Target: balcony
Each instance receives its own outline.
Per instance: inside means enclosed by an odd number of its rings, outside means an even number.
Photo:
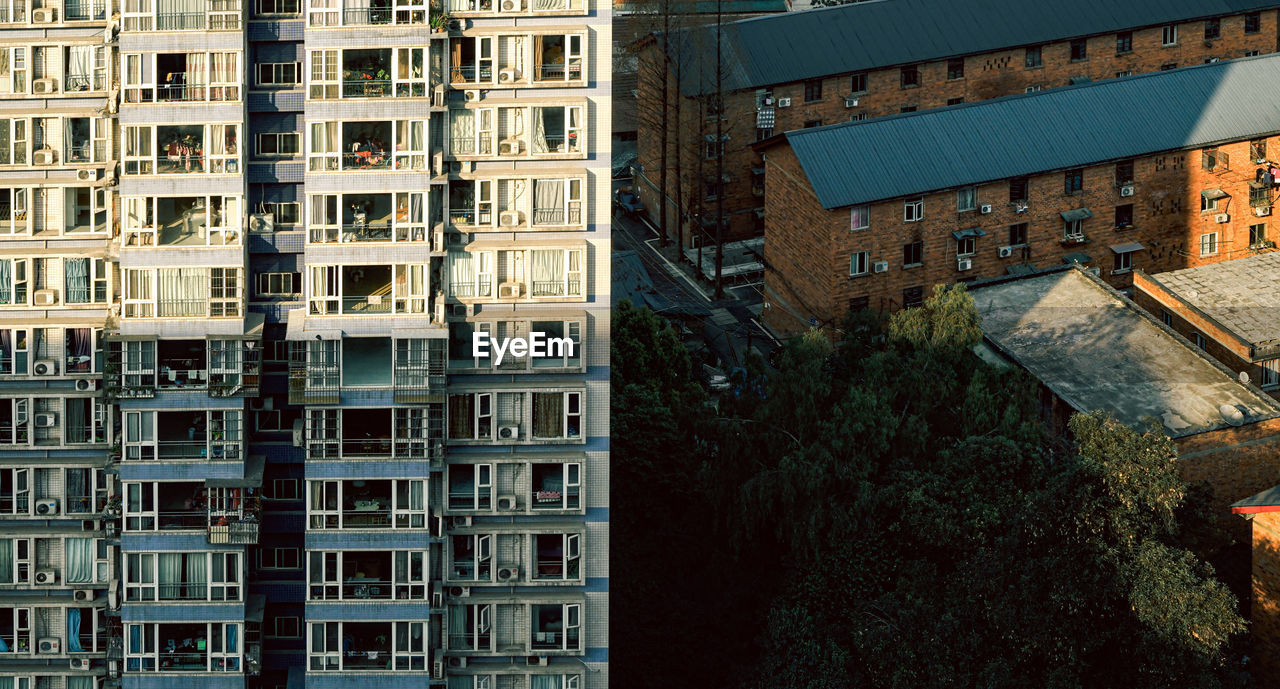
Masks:
[[[216,623],[188,623],[130,624],[125,641],[125,672],[241,672],[239,625]]]
[[[250,481],[246,479],[212,479],[207,482],[166,482],[133,484],[127,485],[124,519],[126,531],[205,531],[211,544],[256,544],[260,514],[260,503],[257,494],[250,496],[244,487],[218,487],[226,483],[242,484]]]
[[[416,479],[378,480],[309,481],[309,517],[308,528],[315,530],[343,529],[426,529],[426,499],[424,482]]]
[[[470,582],[488,582],[492,580],[492,556],[489,536],[463,535],[452,535],[451,539],[450,558],[448,577],[449,581]],[[477,553],[477,548],[485,552],[481,555]]]
[[[400,120],[394,121],[331,122],[312,124],[313,145],[309,158],[309,171],[316,172],[397,170],[424,172],[428,170],[425,146],[426,136],[426,120]],[[328,150],[319,152],[320,141],[328,141]]]
[[[343,52],[342,85],[342,95],[346,98],[371,98],[390,97],[393,92],[392,85],[393,51],[389,49],[366,49],[362,50],[347,50]]]
[[[157,359],[159,373],[155,381],[155,387],[160,390],[202,388],[208,387],[208,367],[207,342],[203,340],[160,340],[156,342]]]
[[[126,12],[124,19],[123,30],[127,32],[178,31],[236,31],[241,29],[241,4],[239,0],[198,0],[194,3],[176,3],[160,0],[157,7],[159,11],[139,13]],[[152,3],[147,3],[145,7],[151,7]],[[202,9],[192,11],[195,6]]]
[[[125,221],[124,247],[189,247],[238,245],[241,241],[238,197],[205,196],[130,199],[125,205],[130,215]],[[141,214],[135,209],[142,205]]]
[[[422,194],[414,192],[382,193],[312,196],[312,216],[309,220],[308,240],[312,243],[404,242],[422,242],[427,239]]]
[[[102,0],[64,0],[63,5],[64,20],[68,22],[83,21],[106,21],[106,3]]]
[[[531,605],[531,640],[530,647],[532,651],[580,651],[582,647],[580,611],[580,605],[544,604]]]
[[[317,285],[314,271],[309,303],[311,315],[353,315],[362,316],[392,314],[426,314],[428,299],[424,264],[403,265],[349,265],[324,267],[326,284]]]
[[[437,446],[443,438],[443,409],[439,404],[426,407],[386,408],[347,408],[339,410],[309,410],[306,417],[307,439],[307,457],[314,460],[339,459],[425,459],[438,457]]]

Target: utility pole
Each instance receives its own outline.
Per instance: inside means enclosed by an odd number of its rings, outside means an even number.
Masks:
[[[716,182],[718,191],[716,200],[715,235],[716,245],[715,260],[714,295],[716,299],[724,299],[724,294],[722,277],[724,210],[724,139],[723,135],[724,111],[724,102],[721,41],[722,41],[723,18],[722,11],[723,0],[716,0],[716,65],[715,74],[716,100],[715,114],[716,120],[715,149],[718,154],[716,158]]]

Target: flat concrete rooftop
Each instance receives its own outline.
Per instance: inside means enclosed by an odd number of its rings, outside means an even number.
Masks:
[[[1223,329],[1233,333],[1255,346],[1263,346],[1280,343],[1280,294],[1275,287],[1276,280],[1280,275],[1280,252],[1271,252],[1245,258],[1235,259],[1198,267],[1145,276],[1218,323]]]
[[[1232,405],[1243,411],[1245,424],[1280,416],[1280,406],[1262,392],[1238,382],[1230,371],[1163,326],[1141,308],[1080,268],[1071,269],[977,287],[972,292],[985,336],[995,348],[1035,376],[1065,402],[1080,411],[1104,410],[1134,428],[1153,417],[1175,438],[1228,427],[1219,407]]]

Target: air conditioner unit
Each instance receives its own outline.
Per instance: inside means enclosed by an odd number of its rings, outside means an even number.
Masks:
[[[88,379],[79,379],[75,381],[75,388],[77,391],[84,392],[96,390],[97,385],[97,381]]]
[[[497,502],[497,509],[503,511],[511,511],[517,509],[517,501],[516,496],[508,495],[506,496],[499,496]],[[511,438],[515,438],[514,434]]]
[[[501,440],[519,440],[520,432],[520,427],[517,425],[511,425],[509,426],[503,426],[498,429],[498,438]]]
[[[89,658],[72,658],[70,661],[70,669],[74,671],[88,671],[90,668],[91,662]]]
[[[1125,185],[1120,187],[1120,196],[1125,197],[1130,197],[1134,195],[1134,185]]]
[[[42,568],[37,570],[35,574],[34,583],[41,585],[56,585],[58,577],[56,569],[50,568]]]
[[[294,447],[304,447],[305,443],[305,427],[303,419],[298,419],[294,421],[293,430],[293,443]]]
[[[34,94],[51,94],[57,92],[57,80],[53,78],[42,78],[33,80],[32,85],[32,90]]]
[[[474,167],[472,161],[459,161],[452,164],[455,166],[457,173],[462,175],[471,174]]]
[[[77,181],[90,182],[97,181],[99,177],[99,170],[95,169],[82,169],[77,171]]]
[[[59,503],[57,499],[42,499],[35,502],[35,514],[42,516],[53,516],[59,514]]]
[[[1009,246],[998,247],[998,254],[1000,258],[1007,258],[1012,257],[1014,251],[1013,247]]]
[[[515,282],[506,282],[499,285],[499,293],[498,295],[500,299],[506,299],[519,298],[521,295],[521,283]]]
[[[1215,222],[1220,224],[1230,222],[1230,215],[1225,213],[1221,214],[1217,214],[1214,216]]]
[[[431,596],[431,607],[439,609],[443,607],[443,595],[439,587],[439,582],[433,583],[433,588]]]
[[[472,526],[472,517],[468,515],[469,516],[456,516],[450,518],[451,522],[449,528],[467,528]]]
[[[514,12],[523,10],[523,0],[502,0],[500,7],[502,12]]]
[[[57,424],[57,414],[53,412],[37,413],[34,418],[36,427],[41,428],[54,428]]]
[[[449,668],[463,668],[467,667],[467,661],[465,657],[448,657],[447,662]]]
[[[519,139],[507,139],[499,142],[498,151],[500,155],[518,155],[522,153],[523,149],[523,142]]]
[[[1254,207],[1254,212],[1257,217],[1266,217],[1271,215],[1272,210],[1270,206],[1263,207]]]
[[[42,637],[38,639],[37,649],[37,653],[42,654],[56,655],[61,653],[61,639],[56,637]]]
[[[468,586],[451,586],[448,592],[451,597],[458,598],[463,598],[471,596],[471,588]]]
[[[274,231],[274,215],[269,213],[259,213],[249,215],[249,230],[259,232],[270,232]]]
[[[437,659],[433,661],[432,672],[432,679],[444,679],[444,664],[441,660]]]
[[[57,361],[50,359],[42,359],[34,362],[33,369],[34,376],[52,376],[57,375]]]
[[[464,98],[466,102],[478,102],[481,98],[481,92],[477,89],[468,89],[464,91]]]
[[[873,269],[874,273],[883,273],[888,271],[888,262],[882,261],[873,263]]]
[[[992,204],[982,204],[978,207],[981,214],[989,214],[993,211]]]
[[[967,271],[972,269],[972,258],[957,258],[957,270],[962,271]]]
[[[509,83],[517,81],[519,78],[519,72],[513,68],[506,68],[499,71],[498,79],[500,83]]]
[[[95,592],[91,589],[78,589],[74,591],[73,597],[76,602],[92,602],[95,598]]]
[[[56,163],[56,152],[50,148],[44,148],[34,152],[32,156],[32,164],[38,166],[48,166]]]
[[[547,666],[549,660],[547,656],[527,656],[527,666]]]
[[[521,212],[517,210],[515,211],[504,211],[500,213],[499,220],[499,224],[504,227],[514,227],[523,223],[523,216]]]
[[[845,106],[847,108],[853,108],[859,106],[859,99],[855,96],[846,96],[844,100]]]
[[[790,107],[792,98],[779,98],[777,102],[777,107],[781,108]]]
[[[91,532],[102,530],[102,524],[101,520],[82,520],[82,531]]]
[[[519,576],[520,576],[519,569],[515,567],[504,567],[497,570],[497,579],[501,582],[510,582],[518,580]]]
[[[32,11],[32,22],[38,24],[44,24],[56,22],[56,8],[46,7],[44,8],[37,8]]]
[[[33,303],[37,306],[51,306],[57,304],[57,291],[52,289],[40,289],[33,292]]]

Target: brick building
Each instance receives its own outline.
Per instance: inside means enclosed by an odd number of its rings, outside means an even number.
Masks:
[[[838,322],[847,310],[867,307],[888,310],[918,304],[931,285],[1033,272],[1066,262],[1096,266],[1114,287],[1128,288],[1134,267],[1156,274],[1271,251],[1267,225],[1276,191],[1270,160],[1280,148],[1280,121],[1271,115],[1280,104],[1280,94],[1257,86],[1280,79],[1280,56],[1262,56],[1000,99],[952,108],[792,132],[757,144],[767,168],[766,322],[781,333],[812,324]]]
[[[1250,615],[1250,628],[1253,644],[1251,673],[1260,687],[1271,687],[1280,682],[1280,486],[1276,486],[1231,505],[1233,512],[1250,520],[1252,528],[1252,575]]]
[[[1251,381],[1274,396],[1280,395],[1280,304],[1275,300],[1274,280],[1280,273],[1280,253],[1270,252],[1256,256],[1201,267],[1150,275],[1138,270],[1133,275],[1134,300],[1225,366],[1238,373],[1248,373]]]
[[[678,168],[673,154],[667,162],[668,215],[673,233],[680,209],[712,228],[717,196],[722,198],[728,222],[725,241],[746,238],[763,232],[763,173],[760,161],[749,145],[776,132],[946,106],[1079,83],[1274,52],[1279,28],[1275,2],[1178,0],[1174,2],[1143,0],[1115,3],[1093,0],[1067,4],[1015,2],[983,3],[942,0],[897,0],[868,2],[727,23],[721,35],[723,87],[723,143],[715,142],[715,119],[706,112],[716,91],[715,28],[682,31],[676,40],[653,39],[643,52],[639,85],[639,160],[644,170],[636,184],[647,208],[657,214],[661,181],[662,113],[667,110],[668,147],[682,150]],[[679,229],[683,245],[710,234]],[[716,179],[716,156],[723,156],[723,177]],[[667,93],[662,94],[662,65],[668,68]],[[676,185],[677,168],[685,184]]]

